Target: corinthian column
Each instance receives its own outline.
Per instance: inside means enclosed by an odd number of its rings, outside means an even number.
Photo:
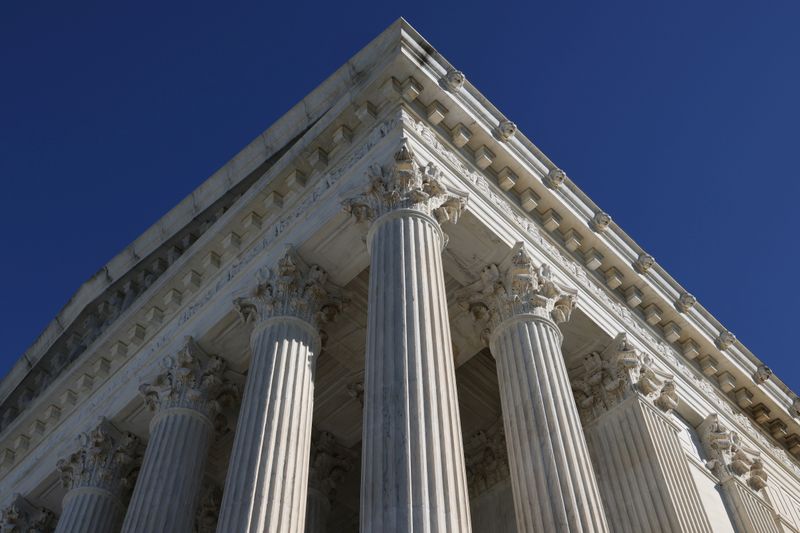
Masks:
[[[141,455],[141,445],[137,437],[127,432],[121,432],[103,418],[97,428],[80,436],[82,447],[67,458],[59,461],[57,467],[61,474],[63,483],[68,489],[62,504],[62,511],[55,533],[112,533],[117,531],[125,509],[124,502],[132,485]]]
[[[775,512],[763,496],[763,490],[767,484],[767,476],[759,451],[751,448],[744,443],[736,432],[728,429],[720,420],[718,414],[714,413],[708,416],[697,430],[709,460],[705,464],[719,479],[724,497],[733,519],[737,531],[744,533],[778,533],[782,530],[775,521]]]
[[[575,371],[573,386],[590,451],[595,461],[597,475],[612,531],[679,531],[697,533],[710,533],[712,528],[704,509],[678,436],[679,429],[666,414],[678,404],[678,397],[672,377],[657,370],[650,358],[633,347],[625,334],[620,334],[604,351],[591,353],[585,357],[583,366]]]
[[[339,445],[332,434],[322,431],[313,435],[312,440],[309,478],[308,480],[309,488],[305,529],[306,533],[325,533],[333,499],[337,486],[351,468],[356,455],[350,450]]]
[[[150,424],[150,437],[136,485],[122,527],[123,533],[191,533],[202,487],[201,483],[213,434],[221,403],[229,402],[238,395],[237,387],[225,380],[226,363],[219,357],[206,355],[189,336],[184,347],[176,356],[165,361],[167,369],[151,384],[144,384],[139,388],[148,407],[156,413]]]
[[[441,254],[445,241],[440,223],[449,220],[455,222],[466,202],[466,196],[448,191],[438,170],[432,165],[421,168],[405,145],[395,156],[394,164],[387,168],[373,167],[370,174],[371,184],[367,193],[345,203],[345,208],[360,221],[371,221],[367,239],[370,258],[367,340],[365,369],[361,499],[361,532],[400,531],[404,532],[433,531],[462,532],[471,530],[452,349]]]
[[[573,399],[561,350],[562,335],[556,323],[568,320],[575,303],[575,293],[557,285],[552,279],[548,265],[535,268],[523,244],[519,243],[503,266],[489,265],[481,272],[481,280],[472,287],[471,310],[476,317],[488,319],[490,348],[497,361],[502,406],[517,524],[520,531],[577,532],[609,531],[577,410]]]
[[[321,343],[318,327],[321,316],[336,311],[332,306],[326,305],[325,274],[319,267],[306,268],[294,254],[289,252],[279,262],[276,268],[266,275],[251,297],[235,301],[236,305],[245,320],[254,324],[251,339],[252,358],[247,379],[226,480],[217,531],[231,533],[268,531],[272,533],[303,531],[305,518],[310,445],[315,366]]]

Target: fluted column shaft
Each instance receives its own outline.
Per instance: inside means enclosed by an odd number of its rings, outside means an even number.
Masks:
[[[513,315],[495,328],[491,338],[491,350],[497,361],[500,391],[517,523],[521,532],[605,532],[608,528],[577,410],[574,402],[561,350],[562,334],[552,319],[532,314]]]
[[[470,531],[468,499],[452,349],[441,255],[443,235],[435,219],[414,209],[399,209],[384,215],[373,223],[367,238],[371,256],[365,374],[365,399],[361,496],[361,532]]]
[[[596,467],[599,484],[607,507],[609,521],[614,531],[677,531],[697,533],[711,533],[712,528],[703,509],[700,497],[677,434],[677,428],[646,400],[636,395],[613,408],[586,427],[585,432]]]
[[[197,509],[203,476],[214,427],[208,417],[195,410],[184,408],[172,408],[159,412],[151,424],[151,433],[138,478],[122,529],[123,533],[191,533]]]
[[[117,531],[121,520],[124,514],[124,507],[117,497],[107,491],[91,487],[81,487],[72,490],[66,495],[62,503],[63,509],[56,528],[56,533],[112,533]]]
[[[231,456],[217,530],[221,533],[260,532],[265,531],[295,533],[304,529],[311,429],[315,359],[320,347],[318,330],[307,322],[291,316],[278,316],[258,323],[251,336],[252,357]]]

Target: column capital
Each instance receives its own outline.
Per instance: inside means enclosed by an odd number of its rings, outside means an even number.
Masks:
[[[284,317],[297,318],[317,328],[323,323],[331,320],[341,310],[342,298],[332,295],[333,287],[328,281],[327,273],[317,265],[306,265],[293,248],[289,247],[273,268],[261,269],[258,273],[258,283],[251,295],[234,300],[234,307],[246,322],[254,322],[257,326],[275,318]]]
[[[56,519],[54,513],[43,507],[39,507],[32,504],[20,494],[14,494],[12,498],[12,502],[0,512],[0,531],[5,532],[31,532],[44,533],[53,531],[56,525]]]
[[[312,434],[311,447],[311,453],[309,467],[309,488],[317,490],[321,494],[330,502],[333,498],[337,487],[352,467],[357,458],[357,454],[351,450],[339,444],[331,433],[324,431],[316,431]]]
[[[369,186],[363,193],[342,203],[344,210],[355,218],[357,222],[372,222],[393,211],[403,209],[409,209],[421,212],[431,217],[440,224],[447,222],[456,223],[466,207],[468,194],[446,187],[441,170],[431,162],[423,166],[418,160],[405,140],[399,150],[394,154],[392,163],[385,165],[373,164],[368,171]]]
[[[69,490],[80,488],[88,488],[104,490],[119,498],[132,487],[141,459],[143,447],[138,437],[131,433],[119,430],[103,417],[97,427],[90,431],[79,436],[81,447],[69,456],[58,461],[57,468],[61,475],[62,483]]]
[[[487,324],[487,328],[484,332],[484,340],[488,341],[489,337],[499,325],[516,317],[530,315],[551,320],[556,323],[568,322],[577,300],[577,292],[573,289],[564,287],[554,281],[550,266],[544,263],[536,267],[523,241],[518,243],[514,247],[508,257],[501,264],[489,264],[483,268],[478,281],[460,291],[460,299],[469,309],[476,321]]]
[[[227,364],[220,356],[206,354],[191,336],[187,336],[183,347],[177,354],[165,358],[163,362],[165,370],[150,383],[144,383],[138,388],[148,407],[160,415],[171,409],[188,409],[197,412],[217,426],[222,405],[231,404],[240,396],[239,387],[226,377]]]
[[[701,424],[698,429],[698,434],[709,459],[706,463],[707,467],[715,473],[722,483],[734,477],[745,483],[756,492],[762,489],[767,485],[767,476],[759,451],[746,446],[741,440],[737,432],[730,430],[721,422],[717,413],[711,413]]]
[[[572,380],[572,388],[581,417],[585,425],[632,396],[637,396],[653,404],[664,412],[668,412],[677,407],[679,399],[672,375],[662,372],[655,368],[651,358],[634,347],[629,341],[626,333],[619,333],[605,350],[592,352],[584,356],[583,365],[575,372],[582,374]]]

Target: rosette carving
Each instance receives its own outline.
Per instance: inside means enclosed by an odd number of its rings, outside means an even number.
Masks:
[[[119,497],[127,493],[132,487],[140,465],[143,447],[138,437],[131,433],[120,431],[104,418],[95,429],[80,435],[80,449],[57,463],[57,469],[60,473],[63,485],[69,490],[81,487],[89,487],[103,489]]]
[[[759,451],[748,447],[741,440],[738,434],[724,426],[716,413],[711,413],[700,426],[699,433],[704,448],[709,458],[705,465],[716,474],[722,482],[732,478],[736,478],[744,482],[754,490],[759,491],[767,485],[767,476]]]
[[[387,213],[397,209],[414,209],[434,217],[439,223],[450,222],[456,223],[466,206],[467,194],[449,189],[446,185],[441,171],[432,163],[423,166],[418,163],[410,148],[405,143],[394,156],[394,162],[388,166],[372,165],[367,173],[370,183],[366,191],[359,196],[342,202],[343,208],[359,222],[372,221]]]
[[[151,383],[142,384],[139,390],[149,408],[154,411],[160,411],[172,408],[183,408],[196,410],[215,422],[218,429],[224,425],[224,418],[221,413],[223,406],[233,404],[240,396],[239,387],[226,377],[227,364],[220,356],[206,354],[191,337],[187,337],[183,348],[173,357],[169,357],[164,360],[165,371]]]
[[[478,281],[460,291],[457,295],[468,308],[476,321],[487,325],[484,335],[486,341],[493,329],[504,321],[518,315],[529,314],[552,319],[556,324],[568,321],[575,306],[577,297],[576,291],[562,286],[555,281],[549,265],[543,264],[536,266],[524,244],[520,242],[513,249],[508,259],[499,265],[493,264],[488,265],[482,270]]]
[[[608,347],[601,352],[594,351],[584,357],[581,376],[572,380],[572,388],[583,423],[588,423],[633,395],[639,395],[667,412],[677,407],[679,401],[672,376],[661,372],[655,369],[649,356],[642,353],[630,344],[625,333],[620,333]]]
[[[318,327],[323,323],[332,320],[341,309],[342,298],[334,293],[334,287],[328,283],[327,274],[323,269],[316,265],[307,266],[290,247],[274,269],[261,269],[258,274],[258,284],[250,296],[234,300],[234,306],[244,321],[258,323],[274,317],[286,316],[298,318]]]

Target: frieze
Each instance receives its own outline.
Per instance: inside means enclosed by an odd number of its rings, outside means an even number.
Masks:
[[[743,414],[709,382],[698,375],[696,370],[686,365],[682,360],[682,356],[677,350],[654,334],[628,306],[616,300],[600,285],[590,278],[583,266],[563,254],[559,247],[540,232],[534,222],[510,207],[512,202],[504,195],[498,194],[487,178],[470,168],[455,154],[438,140],[434,131],[422,122],[412,119],[407,121],[415,133],[440,157],[450,163],[459,175],[476,189],[501,212],[510,217],[514,224],[523,230],[526,237],[535,244],[579,283],[584,290],[610,311],[644,342],[647,348],[660,356],[662,361],[673,371],[685,379],[704,395],[723,415],[733,420],[736,425],[767,450],[796,476],[800,477],[800,467],[783,448],[776,446],[747,416]]]

